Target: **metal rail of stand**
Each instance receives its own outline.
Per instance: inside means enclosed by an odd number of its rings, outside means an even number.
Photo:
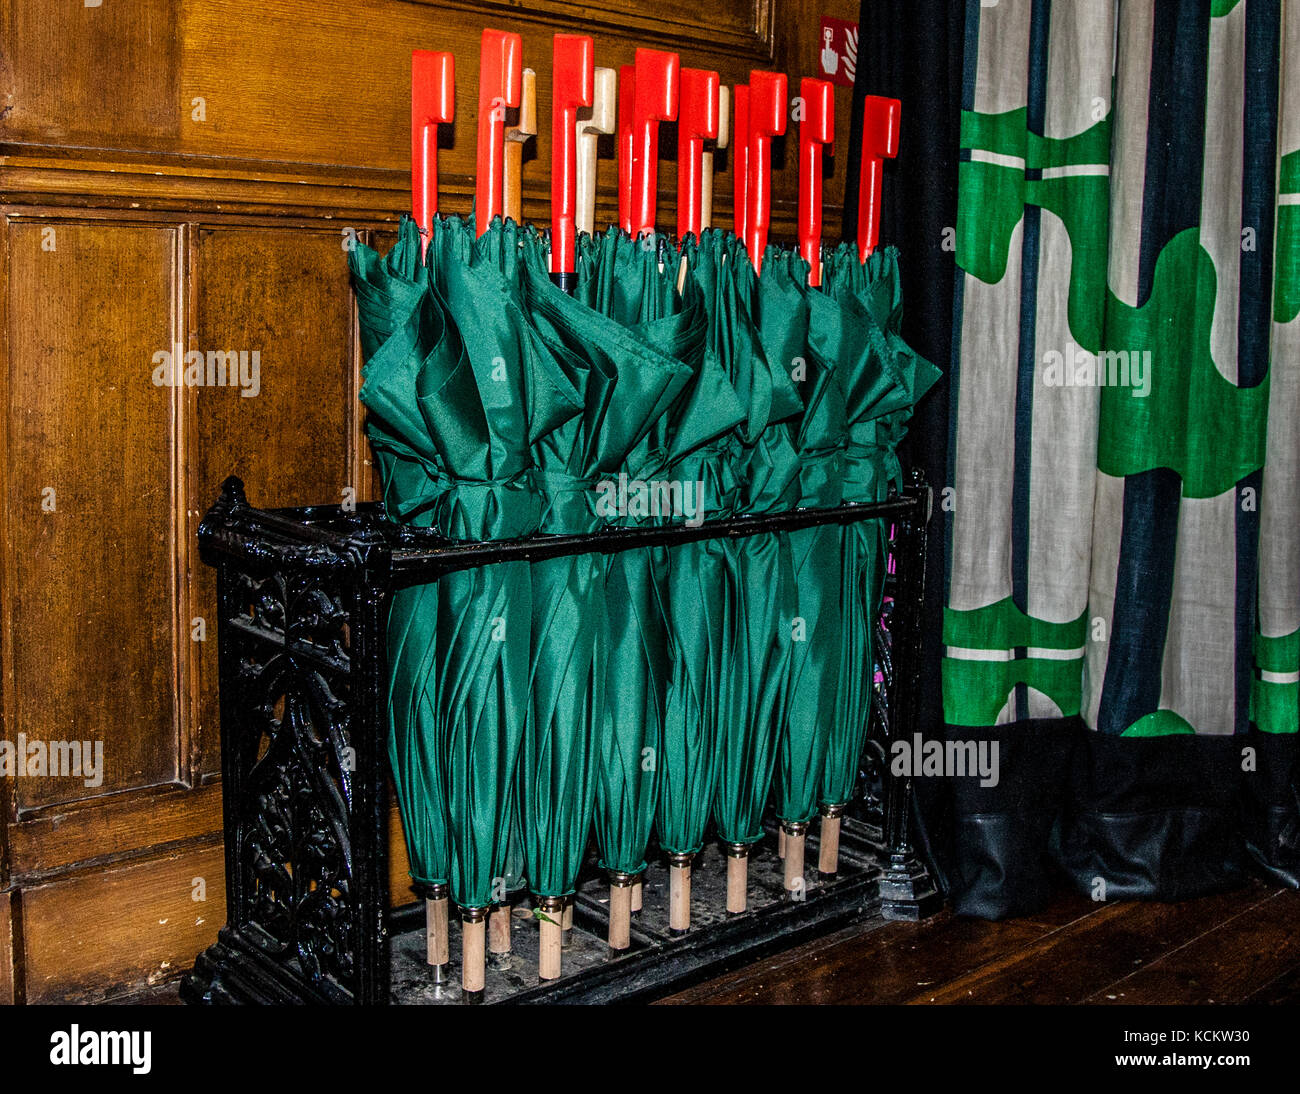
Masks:
[[[636,955],[520,992],[517,1002],[628,1000],[653,997],[873,910],[888,918],[919,919],[938,909],[940,897],[911,843],[911,782],[889,773],[888,744],[914,732],[930,489],[916,473],[904,491],[883,502],[742,517],[702,523],[466,545],[390,522],[378,504],[261,510],[249,506],[240,480],[231,477],[198,529],[201,558],[217,569],[218,627],[227,923],[182,982],[181,997],[191,1003],[275,1003],[386,1004],[392,1001],[393,918],[388,912],[387,612],[394,590],[433,581],[449,572],[503,562],[621,551],[880,519],[892,524],[887,645],[880,650],[884,684],[873,711],[877,780],[883,788],[875,851],[880,868],[797,906],[767,909],[701,930],[660,949],[652,940]]]

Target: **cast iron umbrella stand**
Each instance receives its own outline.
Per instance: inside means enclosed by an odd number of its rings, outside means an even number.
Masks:
[[[843,821],[839,872],[827,881],[810,869],[806,889],[794,901],[784,892],[779,858],[764,853],[752,872],[750,913],[726,918],[721,897],[697,892],[698,905],[718,908],[679,939],[667,931],[667,870],[653,861],[631,947],[612,960],[606,945],[607,888],[591,862],[580,880],[572,942],[563,978],[540,983],[518,946],[510,970],[491,981],[488,1002],[634,1002],[659,997],[857,919],[921,919],[939,908],[940,898],[911,844],[911,779],[890,776],[888,744],[914,733],[926,543],[931,491],[916,473],[905,491],[882,502],[706,522],[698,527],[661,527],[466,545],[390,522],[379,505],[325,506],[267,511],[250,507],[239,479],[230,477],[198,530],[202,558],[218,570],[219,658],[227,923],[180,985],[188,1003],[421,1003],[458,1001],[458,993],[430,985],[417,913],[389,913],[386,622],[392,591],[496,562],[601,553],[884,518],[894,531],[890,549],[896,565],[885,591],[893,603],[881,621],[877,655],[884,681],[877,694],[860,791]]]

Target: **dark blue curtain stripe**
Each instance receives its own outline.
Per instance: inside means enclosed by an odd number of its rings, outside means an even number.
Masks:
[[[1156,263],[1168,242],[1180,232],[1200,225],[1210,14],[1210,0],[1163,0],[1155,5],[1151,65],[1138,304],[1145,305],[1150,295]]]
[[[1210,0],[1170,0],[1156,5],[1151,64],[1138,304],[1149,300],[1155,265],[1163,249],[1175,235],[1200,224],[1208,68]],[[1125,480],[1124,514],[1115,592],[1115,608],[1100,706],[1098,730],[1117,734],[1159,707],[1164,652],[1168,631],[1182,483],[1175,471],[1157,469]]]
[[[1034,394],[1037,374],[1037,321],[1041,210],[1037,205],[1025,205],[1023,222],[1019,349],[1015,412],[1015,456],[1012,507],[1012,600],[1021,611],[1029,615],[1028,591],[1030,534],[1029,529]],[[1038,136],[1045,136],[1051,0],[1034,0],[1031,11],[1026,114],[1028,131]],[[1027,685],[1019,681],[1015,686],[1015,719],[1029,717]],[[1020,646],[1013,652],[1017,661],[1025,658],[1028,650]],[[1041,176],[1041,170],[1026,168],[1026,181],[1033,175]]]
[[[1246,15],[1242,224],[1256,230],[1255,251],[1242,251],[1240,277],[1238,325],[1238,385],[1257,386],[1268,374],[1271,344],[1275,214],[1278,141],[1281,9],[1276,0],[1248,0]],[[1239,500],[1244,489],[1252,490],[1256,504],[1248,510],[1239,502],[1236,507],[1235,704],[1235,732],[1248,732],[1251,689],[1254,677],[1254,649],[1259,585],[1258,556],[1262,472],[1255,472],[1240,483]]]
[[[1134,722],[1158,708],[1161,694],[1163,653],[1167,640],[1182,480],[1176,472],[1163,467],[1127,477],[1124,494],[1120,560],[1117,569],[1111,636],[1096,729],[1103,733],[1121,734]]]
[[[1256,233],[1256,249],[1242,252],[1238,330],[1238,385],[1252,388],[1264,379],[1268,370],[1271,334],[1277,158],[1278,146],[1280,43],[1280,6],[1276,0],[1249,0],[1246,16],[1242,225],[1252,227]]]

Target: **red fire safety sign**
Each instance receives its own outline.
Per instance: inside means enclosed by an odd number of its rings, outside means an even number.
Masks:
[[[841,86],[853,86],[856,71],[859,37],[859,24],[827,16],[822,16],[821,21],[821,36],[820,67],[822,76]]]

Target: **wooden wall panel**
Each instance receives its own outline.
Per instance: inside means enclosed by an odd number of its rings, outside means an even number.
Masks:
[[[14,790],[20,808],[70,802],[115,791],[173,782],[179,777],[177,681],[173,650],[175,579],[171,438],[175,391],[152,384],[154,354],[171,346],[177,333],[171,302],[176,275],[175,232],[162,227],[34,222],[8,225],[10,317],[8,389],[8,538],[5,565],[12,675],[7,693],[6,729],[11,740],[103,742],[103,785],[86,788],[83,778],[18,778]]]
[[[356,489],[350,460],[359,417],[350,352],[352,309],[342,232],[334,231],[224,229],[201,229],[196,238],[193,272],[195,319],[190,345],[203,351],[230,351],[260,354],[260,387],[256,396],[245,396],[239,387],[196,388],[191,456],[191,544],[199,517],[218,496],[223,479],[232,474],[242,477],[251,503],[258,506],[288,506],[342,501],[344,488]],[[198,682],[200,696],[197,768],[201,776],[219,771],[216,635],[212,632],[200,647]],[[195,548],[191,559],[192,619],[212,615],[216,595],[215,572],[200,562]]]
[[[225,918],[224,857],[219,842],[123,866],[111,871],[96,870],[23,890],[23,953],[26,999],[30,1003],[93,1001],[112,991],[143,987],[185,972],[196,954],[213,942]],[[204,900],[194,900],[201,890]]]
[[[160,56],[176,53],[174,85],[147,64],[115,71],[111,95],[170,113],[167,123],[143,127],[127,113],[108,118],[89,149],[62,148],[66,127],[16,104],[12,116],[0,120],[0,153],[12,141],[16,184],[70,192],[129,194],[135,189],[166,201],[220,200],[227,209],[248,202],[283,207],[303,202],[367,209],[391,218],[405,208],[409,150],[409,58],[412,48],[452,49],[459,70],[457,120],[445,135],[441,163],[444,208],[467,213],[472,199],[479,34],[486,25],[509,27],[524,36],[525,62],[539,72],[539,118],[549,116],[551,32],[584,28],[597,38],[597,64],[614,67],[631,61],[639,44],[678,50],[684,64],[717,69],[726,83],[744,82],[752,69],[778,67],[790,74],[793,95],[800,76],[817,73],[819,15],[856,18],[856,0],[733,0],[705,5],[683,0],[607,0],[603,3],[433,3],[426,0],[269,0],[252,7],[241,0],[206,0],[157,11]],[[792,140],[774,145],[774,238],[792,239],[797,186],[797,153]],[[525,216],[548,217],[549,127],[543,124],[524,165]],[[660,187],[665,226],[672,226],[675,145],[670,128],[662,146]],[[38,60],[24,51],[7,57],[16,87],[41,86]],[[601,160],[598,218],[613,217],[615,165],[609,157]],[[721,155],[716,195],[719,221],[731,221],[730,156]],[[826,179],[827,223],[837,222],[845,169],[837,162]],[[846,139],[849,90],[837,89],[838,132]],[[42,7],[42,0],[0,0],[20,14]],[[63,30],[79,43],[87,32],[78,21]],[[131,40],[122,31],[120,44],[129,56]]]
[[[49,0],[0,0],[0,25],[5,31],[0,79],[0,113],[11,107],[4,124],[13,135],[47,144],[103,147],[106,133],[125,146],[163,147],[174,142],[179,129],[176,92],[179,46],[174,30],[173,0],[133,0],[129,3],[103,2],[92,8],[81,0],[52,5]],[[106,80],[106,66],[111,66],[112,80]]]
[[[12,1005],[17,1001],[16,994],[14,951],[14,926],[13,905],[14,893],[10,890],[0,890],[0,1005]]]

